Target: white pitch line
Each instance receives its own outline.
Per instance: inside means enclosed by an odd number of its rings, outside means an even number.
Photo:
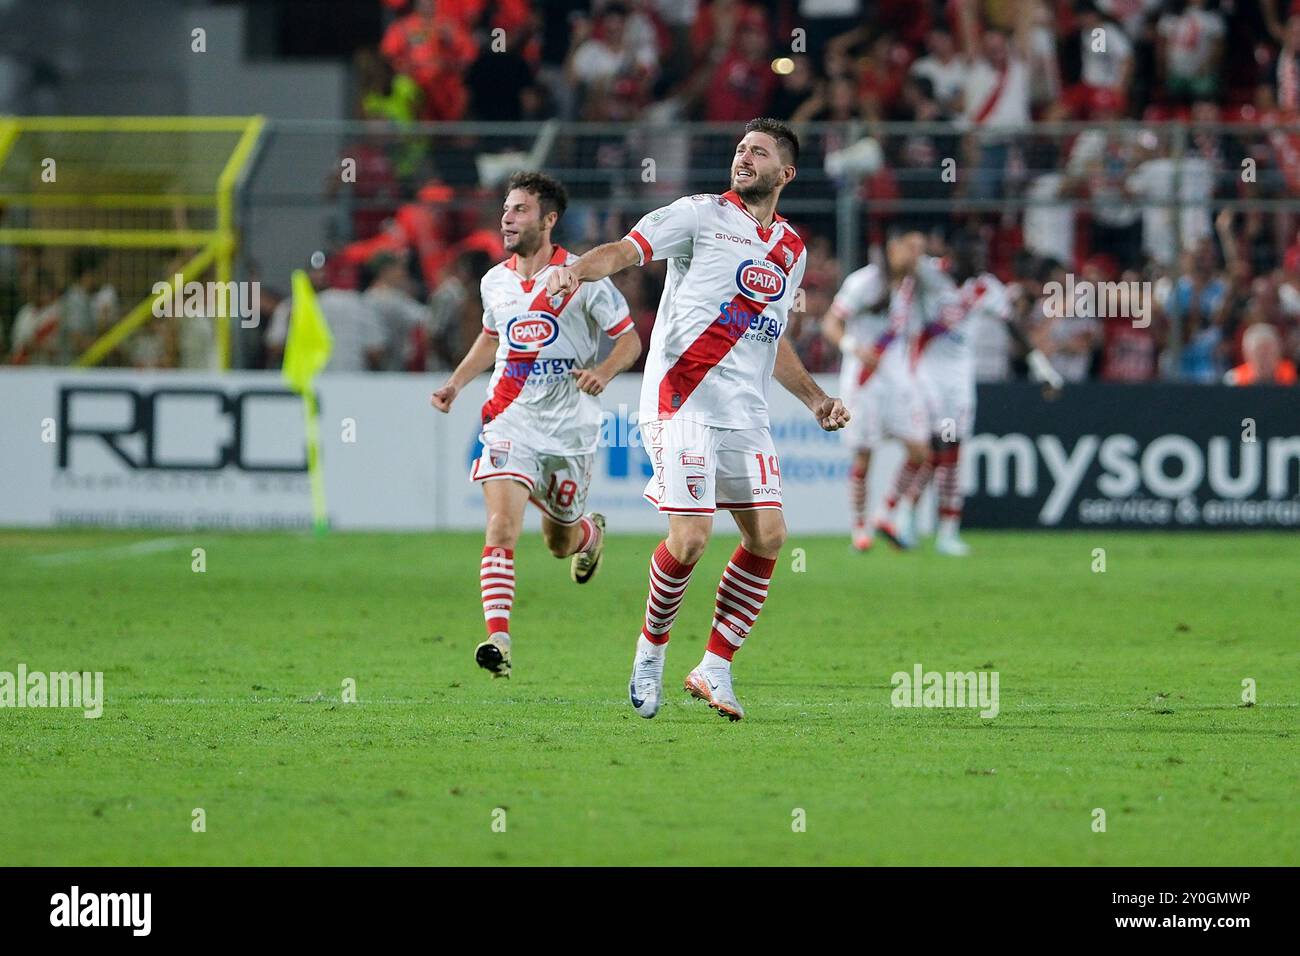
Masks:
[[[176,537],[168,537],[147,540],[113,547],[84,549],[33,556],[31,562],[42,565],[59,565],[97,559],[107,559],[111,560],[161,552],[188,543],[188,539]]]

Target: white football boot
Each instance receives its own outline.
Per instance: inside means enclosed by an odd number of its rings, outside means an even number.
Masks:
[[[710,667],[702,663],[689,673],[684,682],[684,689],[694,697],[706,702],[721,715],[734,722],[743,719],[744,713],[734,693],[731,671],[728,667]]]
[[[917,544],[916,521],[915,508],[906,503],[900,503],[897,512],[897,528],[900,539],[908,550],[915,548]]]
[[[491,673],[494,678],[502,677],[509,678],[511,671],[510,638],[508,634],[502,633],[496,633],[477,646],[475,652],[475,660],[478,665]]]
[[[970,547],[954,532],[937,534],[935,541],[935,549],[938,554],[955,557],[964,557],[970,555]]]
[[[662,698],[662,683],[666,645],[655,645],[646,639],[643,633],[638,639],[634,662],[628,690],[630,703],[639,716],[648,719],[653,718],[658,712]]]

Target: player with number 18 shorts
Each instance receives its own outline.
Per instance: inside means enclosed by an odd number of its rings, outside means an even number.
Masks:
[[[557,295],[548,291],[548,278],[574,262],[577,257],[551,242],[551,232],[568,204],[563,185],[541,173],[518,173],[509,180],[500,229],[510,258],[489,270],[482,278],[483,330],[464,359],[431,400],[435,408],[447,413],[460,390],[479,373],[494,368],[481,414],[481,456],[472,464],[471,479],[482,484],[487,513],[486,539],[480,566],[481,597],[488,638],[476,648],[476,662],[495,676],[509,676],[511,669],[510,619],[515,591],[514,553],[528,502],[541,509],[543,536],[553,556],[571,558],[571,577],[580,585],[590,580],[600,567],[604,541],[604,516],[584,511],[601,421],[598,397],[613,377],[633,364],[642,350],[625,300],[609,280],[591,282]],[[599,364],[595,363],[600,335],[615,340],[609,356]]]

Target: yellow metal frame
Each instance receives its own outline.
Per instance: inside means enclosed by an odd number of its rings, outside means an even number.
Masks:
[[[265,126],[264,116],[238,117],[0,117],[0,170],[4,165],[18,137],[26,132],[236,132],[241,133],[215,184],[213,194],[130,195],[110,194],[0,194],[0,204],[18,207],[172,208],[179,204],[191,208],[217,208],[217,224],[214,230],[0,229],[0,245],[53,246],[98,246],[114,248],[196,248],[200,250],[179,269],[182,281],[215,265],[218,283],[230,283],[237,240],[234,221],[234,191]],[[152,294],[129,311],[74,362],[81,367],[95,366],[152,316],[157,296]],[[215,327],[220,368],[229,369],[231,352],[231,331],[226,299],[223,295]]]

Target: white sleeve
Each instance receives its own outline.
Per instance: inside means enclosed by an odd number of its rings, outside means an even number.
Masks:
[[[986,280],[986,301],[984,305],[988,315],[996,320],[1005,321],[1011,317],[1011,307],[1007,288],[1001,281],[991,278]]]
[[[881,299],[883,291],[880,270],[874,266],[868,266],[850,274],[843,282],[831,305],[846,318],[858,314]]]
[[[277,306],[273,312],[266,338],[268,344],[279,347],[284,345],[287,339],[288,328],[292,305],[292,297],[285,297]]]
[[[699,225],[697,204],[689,197],[683,197],[669,205],[655,210],[645,215],[628,234],[625,238],[633,242],[639,251],[641,265],[653,260],[687,257],[691,254]]]
[[[484,306],[482,316],[482,331],[493,338],[499,338],[499,331],[494,317],[491,311]],[[485,303],[485,289],[487,274],[480,281],[480,303]]]
[[[628,304],[624,297],[610,279],[606,278],[586,285],[587,293],[585,309],[592,321],[612,339],[634,330]]]

